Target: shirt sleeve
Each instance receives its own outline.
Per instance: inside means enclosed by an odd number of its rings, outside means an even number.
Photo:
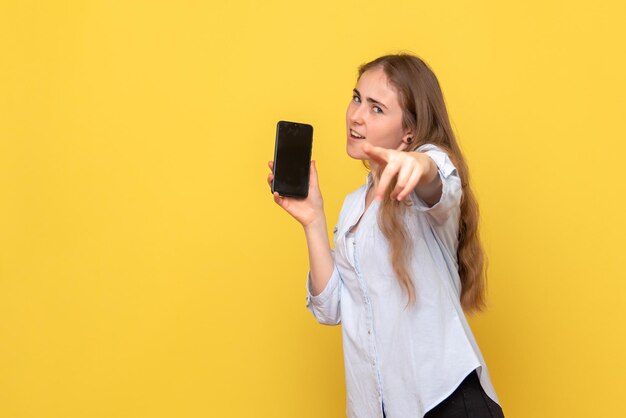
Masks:
[[[318,322],[325,325],[338,325],[341,321],[341,308],[340,299],[342,283],[339,274],[335,265],[334,266],[330,279],[324,289],[320,294],[313,296],[311,290],[311,281],[310,272],[308,273],[306,285],[306,305]],[[332,251],[334,260],[334,250],[330,250]]]
[[[415,151],[427,154],[434,161],[437,166],[438,172],[442,182],[442,193],[439,201],[429,208],[428,204],[418,197],[415,191],[412,193],[416,209],[431,216],[437,224],[443,224],[449,217],[452,212],[456,210],[460,210],[460,204],[462,193],[461,179],[456,168],[447,154],[440,148],[432,144],[424,144]]]
[[[340,300],[342,284],[341,278],[337,269],[335,262],[335,251],[331,248],[331,253],[333,261],[333,270],[330,278],[326,286],[320,294],[314,296],[312,295],[310,271],[308,272],[306,284],[306,306],[311,312],[318,322],[325,325],[338,325],[341,321],[341,307]],[[333,241],[336,242],[337,225],[333,231]]]

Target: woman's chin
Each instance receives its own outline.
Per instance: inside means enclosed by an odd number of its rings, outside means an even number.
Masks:
[[[349,157],[356,160],[365,160],[369,159],[364,155],[360,153],[354,153],[348,152]]]
[[[367,160],[368,158],[366,154],[362,151],[361,144],[352,144],[348,143],[346,149],[348,155],[352,158],[358,160]]]

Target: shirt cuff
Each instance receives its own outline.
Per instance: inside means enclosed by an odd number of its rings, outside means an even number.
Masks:
[[[443,223],[455,207],[460,210],[460,203],[462,191],[461,182],[456,168],[445,151],[431,144],[426,144],[420,147],[416,151],[426,154],[435,162],[442,185],[442,190],[440,198],[434,205],[430,206],[420,198],[414,190],[412,194],[414,198],[415,208],[417,211],[430,214],[439,223]]]
[[[310,271],[307,275],[306,288],[306,306],[320,323],[330,325],[337,325],[340,321],[340,306],[341,278],[335,265],[334,267],[331,276],[325,288],[317,295],[312,295]]]

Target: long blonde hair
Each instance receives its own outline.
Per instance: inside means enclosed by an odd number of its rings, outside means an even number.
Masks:
[[[456,168],[462,185],[457,256],[459,273],[462,287],[460,300],[463,310],[470,314],[483,311],[486,305],[486,257],[479,238],[479,208],[469,183],[469,171],[457,142],[450,123],[442,92],[436,76],[426,63],[416,56],[406,53],[382,56],[358,67],[358,79],[365,71],[376,68],[382,68],[391,84],[396,88],[403,111],[403,128],[413,132],[413,140],[404,151],[410,152],[427,143],[434,144],[446,152]],[[378,219],[379,226],[390,244],[390,258],[399,283],[408,295],[408,304],[416,303],[415,290],[407,264],[412,250],[409,232],[402,218],[407,206],[389,197],[395,186],[395,177],[384,196]],[[378,179],[381,172],[373,172]]]

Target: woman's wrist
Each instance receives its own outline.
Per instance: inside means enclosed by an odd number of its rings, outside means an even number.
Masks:
[[[314,233],[315,232],[322,231],[326,232],[327,226],[325,215],[321,215],[321,216],[312,220],[308,223],[302,225],[304,230],[306,234]]]

